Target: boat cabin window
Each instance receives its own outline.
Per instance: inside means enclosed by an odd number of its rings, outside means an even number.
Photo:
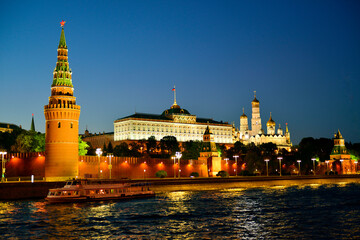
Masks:
[[[60,196],[61,195],[61,191],[57,191],[56,193],[55,191],[55,196]]]

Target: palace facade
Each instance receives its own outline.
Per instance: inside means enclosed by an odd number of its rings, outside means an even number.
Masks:
[[[136,113],[132,115],[114,120],[114,141],[133,140],[138,140],[147,139],[152,136],[154,136],[158,142],[165,136],[174,136],[180,142],[195,140],[202,141],[204,133],[208,125],[212,130],[215,143],[230,144],[234,144],[234,134],[235,130],[231,124],[225,123],[206,118],[199,118],[195,115],[189,113],[189,111],[180,107],[176,102],[176,93],[174,88],[174,103],[170,108],[165,110],[162,114],[156,114]]]

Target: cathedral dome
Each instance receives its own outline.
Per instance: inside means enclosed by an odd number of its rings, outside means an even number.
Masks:
[[[275,122],[272,118],[271,113],[270,114],[270,118],[267,123],[267,126],[275,126]]]
[[[247,119],[247,117],[244,112],[240,117],[242,119]]]

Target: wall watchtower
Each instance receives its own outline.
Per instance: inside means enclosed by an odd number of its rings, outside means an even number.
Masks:
[[[73,94],[74,90],[72,82],[72,73],[68,61],[68,51],[65,38],[64,28],[62,23],[62,27],[59,45],[57,51],[57,62],[53,74],[53,81],[51,87],[51,94],[48,105],[44,105],[44,113],[46,121],[45,140],[46,157],[45,166],[45,177],[47,181],[65,180],[69,178],[74,178],[78,176],[78,136],[80,109],[80,105],[76,105],[76,99]]]

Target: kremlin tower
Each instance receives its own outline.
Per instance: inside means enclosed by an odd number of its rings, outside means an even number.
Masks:
[[[78,134],[80,110],[80,106],[76,104],[76,99],[73,94],[74,90],[72,82],[72,73],[68,61],[68,51],[65,38],[64,27],[65,22],[63,20],[61,23],[62,28],[59,45],[57,51],[57,62],[53,74],[53,81],[51,87],[51,95],[49,98],[49,104],[44,106],[44,112],[46,121],[45,146],[46,151],[45,172],[45,177],[47,181],[65,180],[69,178],[74,178],[78,176]]]

